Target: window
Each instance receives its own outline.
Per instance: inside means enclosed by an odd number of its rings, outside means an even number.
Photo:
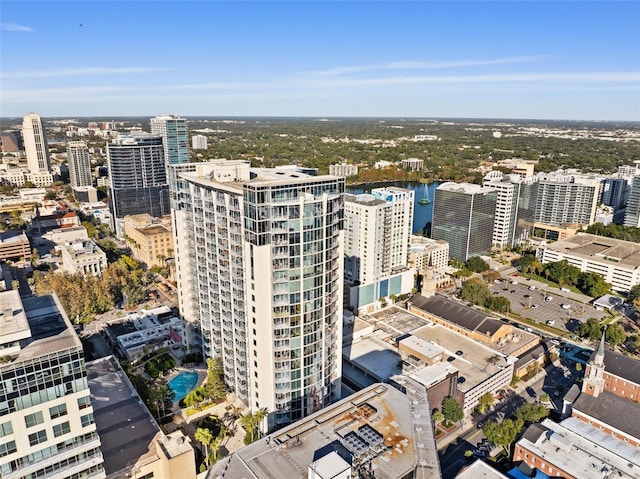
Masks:
[[[8,422],[0,424],[0,437],[3,437],[13,433],[11,422]]]
[[[33,446],[41,443],[46,441],[47,439],[46,430],[42,430],[35,433],[29,434],[29,442],[31,446]]]
[[[13,453],[17,451],[15,441],[11,441],[9,442],[4,444],[0,444],[0,457],[3,457]]]
[[[87,397],[78,398],[78,405],[79,409],[82,409],[90,406],[91,405],[89,396],[85,396]]]
[[[53,428],[54,436],[57,437],[66,434],[70,432],[70,427],[69,422],[65,422],[57,425],[54,425]]]
[[[67,411],[66,404],[62,404],[54,406],[49,409],[51,419],[54,419],[62,416],[67,414]]]
[[[85,427],[94,423],[94,418],[93,414],[86,414],[88,415],[81,416],[81,423],[83,427]]]
[[[39,411],[25,416],[25,420],[26,426],[27,428],[43,423],[44,419],[43,420],[43,415],[41,411]]]

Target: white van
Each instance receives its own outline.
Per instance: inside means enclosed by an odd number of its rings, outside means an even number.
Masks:
[[[563,309],[567,310],[571,308],[571,305],[569,304],[563,304],[561,305],[562,309]]]

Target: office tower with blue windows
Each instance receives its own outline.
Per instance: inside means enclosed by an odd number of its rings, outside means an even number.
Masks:
[[[130,135],[119,136],[107,145],[107,153],[109,172],[109,195],[114,227],[117,236],[122,238],[124,234],[124,216],[147,213],[154,217],[159,217],[170,214],[170,197],[164,158],[163,140],[161,136],[141,132]]]
[[[192,164],[177,174],[179,188],[173,214],[174,219],[176,266],[180,310],[195,332],[188,340],[193,344],[200,344],[206,357],[222,357],[226,383],[253,411],[266,407],[268,414],[263,429],[273,430],[314,412],[340,398],[341,372],[343,266],[343,208],[344,178],[332,176],[309,176],[294,170],[253,169],[248,162],[215,160],[209,162]]]
[[[496,189],[468,183],[461,183],[447,182],[438,186],[435,192],[433,206],[432,233],[432,239],[448,241],[450,249],[450,257],[465,262],[472,256],[483,255],[490,255],[493,239],[494,217],[496,208],[497,194]]]

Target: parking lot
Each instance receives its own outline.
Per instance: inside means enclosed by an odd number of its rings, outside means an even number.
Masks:
[[[489,287],[493,294],[506,297],[510,301],[512,312],[540,323],[545,324],[563,330],[572,331],[581,322],[586,322],[587,318],[594,317],[600,319],[608,315],[607,311],[597,311],[589,302],[591,298],[571,292],[566,292],[548,286],[542,283],[519,276],[514,275],[491,283]]]

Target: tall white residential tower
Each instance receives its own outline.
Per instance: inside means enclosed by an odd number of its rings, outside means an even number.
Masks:
[[[180,311],[196,332],[190,339],[192,343],[201,342],[205,356],[222,356],[227,384],[253,410],[266,407],[268,413],[266,429],[272,429],[310,414],[340,397],[343,271],[343,204],[344,178],[329,176],[309,176],[294,170],[251,169],[248,162],[215,160],[210,162],[190,164],[176,175],[178,188],[174,211],[175,248]]]

